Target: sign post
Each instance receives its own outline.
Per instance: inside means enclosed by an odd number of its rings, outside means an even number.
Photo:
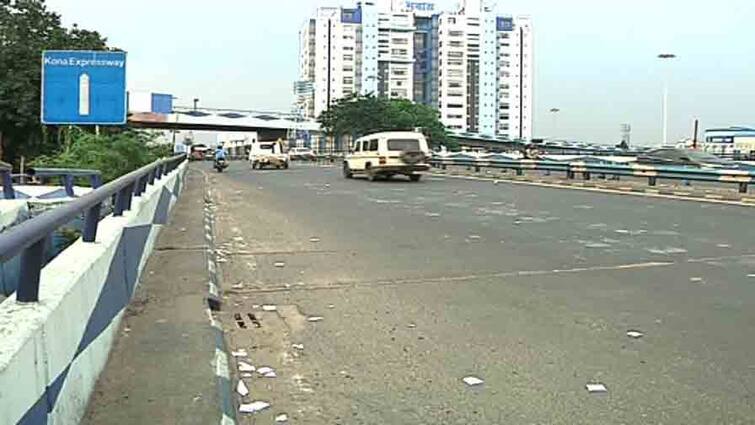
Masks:
[[[41,123],[51,125],[122,125],[126,124],[127,107],[126,84],[126,53],[106,51],[44,51],[42,58]]]

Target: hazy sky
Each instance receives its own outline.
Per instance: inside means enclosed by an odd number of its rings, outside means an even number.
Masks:
[[[605,143],[616,143],[621,122],[631,123],[633,141],[640,143],[660,142],[663,69],[656,55],[665,50],[679,55],[670,65],[671,140],[690,135],[694,116],[700,119],[702,128],[735,125],[755,125],[755,24],[755,3],[751,0],[508,0],[499,0],[497,10],[502,14],[529,14],[535,26],[535,136],[555,136]],[[127,50],[129,89],[171,93],[180,98],[176,103],[187,105],[197,96],[202,106],[289,111],[293,99],[291,82],[297,78],[298,30],[305,18],[319,5],[353,5],[351,0],[46,0],[49,7],[63,16],[63,22],[97,30],[109,38],[109,44]],[[451,0],[437,0],[437,8],[450,9],[458,2]],[[561,110],[555,118],[548,111],[555,106]]]

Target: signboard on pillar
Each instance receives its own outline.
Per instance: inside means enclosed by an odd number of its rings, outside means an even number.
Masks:
[[[42,124],[57,125],[122,125],[126,123],[127,106],[126,85],[126,53],[105,51],[44,51],[42,58],[41,119]]]

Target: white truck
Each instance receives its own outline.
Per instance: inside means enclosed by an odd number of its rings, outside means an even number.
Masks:
[[[256,142],[252,144],[248,159],[251,164],[252,169],[261,169],[265,167],[271,167],[287,169],[290,161],[289,154],[284,149],[283,143],[279,140],[278,141],[268,142]]]

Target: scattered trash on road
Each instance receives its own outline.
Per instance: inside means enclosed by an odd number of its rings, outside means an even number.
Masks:
[[[727,244],[717,244],[717,247],[720,248],[731,248],[731,245]]]
[[[483,384],[484,382],[483,380],[477,377],[473,376],[467,376],[462,379],[465,384],[469,386],[475,386]]]
[[[238,364],[238,370],[241,372],[255,372],[256,368],[252,365],[243,361],[239,361]]]
[[[629,234],[630,232],[629,230],[623,229],[619,229],[615,230],[615,233],[624,234]]]
[[[587,391],[592,394],[593,393],[604,393],[608,392],[607,388],[603,384],[599,383],[587,383],[586,386]]]
[[[265,366],[257,368],[257,373],[261,376],[268,378],[273,378],[277,377],[277,375],[274,369],[270,367]]]
[[[326,307],[329,309],[334,309],[335,307],[335,305],[334,304],[330,304]]]
[[[274,263],[274,267],[281,268],[285,267],[285,262],[281,261],[277,261]]]
[[[410,323],[406,326],[411,329],[416,328],[416,324],[414,323]]]
[[[313,243],[317,243],[320,242],[320,238],[318,237],[312,237],[308,240]]]
[[[247,357],[248,355],[247,351],[243,348],[236,351],[232,351],[231,353],[233,357]]]
[[[262,310],[268,312],[276,311],[277,310],[277,306],[273,305],[262,305]]]
[[[324,318],[320,316],[309,316],[307,319],[307,321],[312,322],[318,322],[324,320]]]
[[[608,248],[612,246],[610,244],[602,243],[590,243],[585,245],[586,248]]]
[[[690,282],[703,282],[703,278],[699,277],[692,277],[688,280],[690,280]]]
[[[283,423],[288,421],[288,416],[285,414],[282,414],[275,416],[275,422],[279,423]]]
[[[243,289],[244,285],[242,282],[240,282],[231,286],[232,289]]]
[[[255,401],[248,404],[241,404],[239,407],[239,413],[256,413],[266,409],[270,407],[270,403],[263,401]]]
[[[636,339],[644,336],[644,333],[641,332],[636,330],[628,330],[626,334],[628,337]]]
[[[440,217],[440,214],[438,213],[427,212],[426,214],[425,212],[425,216],[430,217]]]
[[[253,374],[249,373],[241,373],[241,377],[246,378],[252,378],[253,376]]]
[[[299,350],[304,350],[304,345],[302,344],[292,344],[292,348]]]
[[[243,380],[239,380],[237,386],[236,390],[238,394],[239,394],[243,397],[247,396],[249,393],[249,391],[246,385]]]

